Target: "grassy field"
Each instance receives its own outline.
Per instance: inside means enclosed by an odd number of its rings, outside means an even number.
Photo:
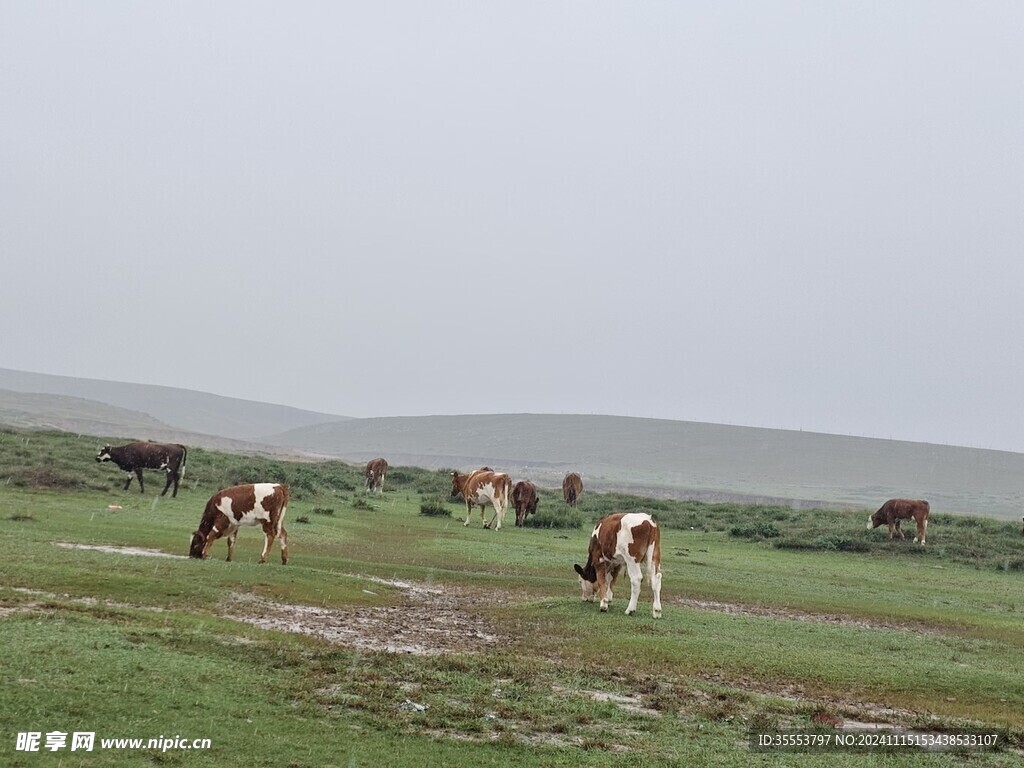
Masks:
[[[863,529],[866,514],[678,502],[587,493],[574,521],[554,491],[542,491],[539,526],[492,531],[462,524],[463,505],[447,501],[447,473],[405,468],[392,469],[383,498],[363,494],[357,469],[337,462],[305,464],[192,450],[179,498],[159,498],[159,475],[149,472],[146,495],[123,490],[117,468],[92,462],[98,438],[0,431],[0,529],[6,552],[0,564],[0,723],[0,765],[318,766],[387,765],[559,766],[716,765],[725,766],[1018,765],[1024,740],[1024,632],[1024,538],[1014,523],[936,516],[926,551]],[[663,523],[664,619],[652,620],[646,583],[637,615],[626,617],[623,583],[608,614],[581,602],[572,564],[584,560],[590,522],[611,509],[648,509]],[[911,753],[757,754],[747,747],[750,730],[829,728],[843,721],[951,732],[975,727],[1008,732],[1011,748],[971,755]],[[285,480],[293,489],[288,515],[291,562],[257,565],[263,537],[254,528],[241,531],[233,564],[219,541],[207,562],[182,558],[208,495],[224,485],[251,480]],[[95,751],[18,752],[16,735],[33,732],[96,732]],[[209,750],[101,749],[99,738],[211,739]],[[453,516],[419,514],[440,500]]]

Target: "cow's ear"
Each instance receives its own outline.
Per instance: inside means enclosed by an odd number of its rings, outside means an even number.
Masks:
[[[574,564],[574,568],[577,573],[581,578],[585,578],[584,569],[578,564]]]

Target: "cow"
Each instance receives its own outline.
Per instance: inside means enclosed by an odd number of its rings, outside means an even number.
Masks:
[[[100,449],[95,458],[97,462],[113,461],[122,471],[128,474],[123,490],[127,491],[132,478],[132,472],[138,479],[140,493],[144,493],[143,469],[151,469],[164,470],[167,475],[167,481],[161,496],[165,495],[173,482],[173,490],[172,497],[176,497],[180,481],[183,477],[187,454],[186,446],[178,444],[162,444],[151,442],[136,442],[125,445],[114,447],[107,445]]]
[[[189,553],[191,558],[206,559],[213,543],[222,536],[227,536],[228,550],[227,562],[233,560],[235,543],[239,527],[245,525],[261,525],[265,536],[265,543],[259,562],[266,563],[275,538],[278,537],[282,564],[288,563],[287,534],[284,524],[289,495],[287,486],[276,483],[257,483],[233,486],[217,492],[207,502],[198,529],[193,533]]]
[[[529,514],[536,512],[538,504],[538,499],[536,486],[531,481],[524,480],[516,483],[512,491],[511,498],[511,502],[516,512],[516,517],[515,526],[522,527],[525,523],[526,519]]]
[[[378,490],[383,496],[383,485],[389,466],[388,462],[383,458],[375,458],[368,462],[365,469],[365,483],[367,494]]]
[[[596,593],[600,598],[600,611],[606,612],[612,599],[612,588],[621,569],[625,565],[631,584],[631,596],[625,612],[629,616],[636,611],[642,580],[641,563],[646,562],[648,576],[653,592],[652,616],[656,619],[661,617],[661,572],[660,529],[651,514],[632,512],[611,514],[599,520],[591,535],[586,566],[574,565],[582,590],[582,600],[592,602]]]
[[[579,497],[582,495],[583,487],[581,478],[579,474],[574,472],[570,472],[565,477],[562,484],[563,495],[565,503],[572,508],[576,508]]]
[[[926,542],[926,536],[930,506],[928,501],[908,499],[889,499],[868,519],[867,527],[869,531],[884,524],[888,524],[889,540],[893,539],[894,531],[899,533],[901,540],[906,538],[900,527],[901,520],[913,518],[916,523],[917,533],[914,542],[924,546]]]
[[[464,525],[468,527],[473,507],[478,505],[481,510],[481,517],[485,528],[490,528],[492,523],[497,522],[495,530],[500,530],[505,512],[509,504],[512,484],[509,475],[486,469],[479,469],[465,475],[456,471],[452,473],[452,481],[451,496],[462,495],[467,507],[467,517]],[[496,512],[489,523],[485,521],[485,508],[489,502]]]

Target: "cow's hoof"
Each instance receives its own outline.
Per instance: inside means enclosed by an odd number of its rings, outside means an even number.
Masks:
[[[629,615],[633,615],[635,612],[635,610],[631,610],[627,609],[624,613],[628,616]]]
[[[660,610],[656,610],[652,612],[652,618],[657,619],[661,618],[662,614]]]

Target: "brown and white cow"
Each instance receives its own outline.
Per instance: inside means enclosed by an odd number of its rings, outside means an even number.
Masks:
[[[383,485],[389,466],[388,462],[383,458],[375,458],[368,462],[365,469],[365,480],[366,492],[371,493],[378,490],[383,495]]]
[[[161,495],[165,495],[173,482],[174,489],[171,497],[176,497],[180,481],[183,476],[187,453],[186,447],[179,444],[162,444],[151,442],[136,442],[116,447],[107,445],[100,449],[95,458],[97,462],[113,461],[122,471],[128,474],[124,488],[126,492],[134,475],[138,480],[140,492],[144,494],[143,469],[154,469],[166,471],[167,482]]]
[[[527,480],[523,480],[516,483],[512,490],[511,498],[511,502],[516,512],[516,517],[515,526],[522,527],[525,523],[526,519],[529,514],[536,513],[538,502],[538,498],[536,486],[531,482]]]
[[[563,497],[566,504],[573,508],[577,506],[578,499],[582,495],[583,487],[581,478],[578,473],[572,472],[566,475],[562,483]]]
[[[656,522],[648,513],[613,513],[599,520],[591,535],[586,566],[573,565],[579,577],[584,601],[593,601],[595,593],[600,597],[600,611],[607,611],[612,598],[612,588],[621,569],[625,565],[631,584],[631,596],[625,612],[629,616],[636,611],[642,580],[641,563],[646,562],[648,576],[653,592],[653,618],[661,617],[661,575],[660,530]]]
[[[917,530],[914,542],[924,546],[926,542],[926,536],[930,506],[928,501],[909,499],[889,499],[874,514],[870,516],[867,525],[867,530],[872,530],[884,524],[888,524],[889,540],[893,540],[894,530],[899,533],[901,539],[906,539],[899,522],[904,519],[914,519]]]
[[[219,491],[211,497],[207,503],[198,528],[193,534],[189,553],[191,558],[206,559],[212,545],[218,539],[226,535],[228,546],[228,561],[233,561],[235,540],[240,526],[261,525],[265,536],[265,542],[259,563],[266,563],[275,537],[279,537],[282,564],[288,564],[287,534],[284,524],[289,495],[287,486],[275,483],[258,483],[234,486]]]
[[[509,475],[486,469],[479,469],[463,475],[457,471],[452,473],[452,483],[451,496],[462,495],[467,507],[467,517],[464,525],[468,527],[473,507],[480,506],[481,518],[485,528],[489,528],[497,520],[496,530],[500,530],[504,516],[509,504],[512,484]],[[485,522],[485,508],[489,503],[493,506],[495,513],[490,522]]]

